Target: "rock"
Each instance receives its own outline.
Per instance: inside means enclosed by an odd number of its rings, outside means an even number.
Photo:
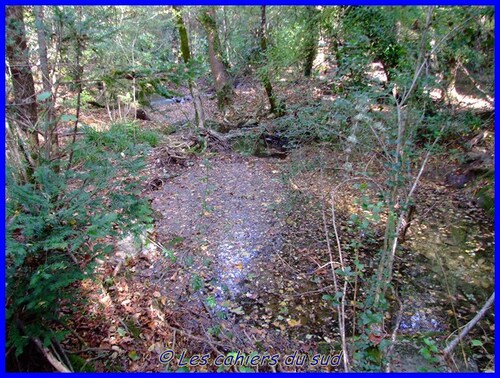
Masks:
[[[476,148],[466,154],[465,157],[465,161],[467,162],[482,161],[480,162],[486,161],[490,159],[490,156],[486,150],[487,149],[481,148]]]
[[[147,114],[143,109],[136,109],[136,118],[142,120],[150,120],[150,119]]]
[[[256,126],[254,125],[258,125],[258,120],[254,119],[250,119],[248,120],[241,125],[242,128]]]
[[[457,189],[463,188],[465,185],[473,179],[473,175],[469,172],[460,173],[456,173],[452,172],[452,173],[447,174],[445,178],[445,185],[450,186]]]

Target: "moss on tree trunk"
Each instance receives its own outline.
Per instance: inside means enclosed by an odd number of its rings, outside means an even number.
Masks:
[[[285,106],[276,96],[273,89],[268,70],[267,51],[267,38],[266,15],[266,6],[261,6],[261,18],[260,41],[260,45],[262,56],[261,64],[262,64],[260,75],[260,80],[261,80],[266,91],[267,96],[270,104],[270,112],[278,116],[282,116],[285,112]]]
[[[209,59],[212,75],[214,79],[219,109],[224,110],[232,101],[233,92],[222,54],[220,40],[217,27],[215,9],[213,6],[202,10],[199,18],[204,27],[207,35]]]
[[[304,70],[304,74],[306,77],[310,77],[312,73],[313,64],[318,52],[319,32],[319,11],[316,7],[312,6],[305,7],[307,20],[307,24],[305,37],[304,50],[305,55]]]
[[[182,14],[179,7],[173,7],[180,39],[180,44],[181,52],[183,60],[186,65],[191,61],[191,55],[189,45],[188,33],[183,20]],[[189,88],[191,96],[193,99],[194,108],[195,112],[195,125],[200,128],[204,128],[204,113],[200,97],[196,87],[196,83],[189,79]]]

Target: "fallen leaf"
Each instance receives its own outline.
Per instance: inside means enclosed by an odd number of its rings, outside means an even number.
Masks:
[[[288,323],[290,327],[296,327],[301,325],[301,321],[300,320],[288,319],[287,318],[287,323]]]
[[[234,308],[236,309],[231,309],[230,311],[238,315],[244,315],[245,313],[241,305],[240,307]]]
[[[375,346],[379,344],[383,338],[384,337],[380,335],[376,335],[372,333],[370,333],[369,338],[370,342],[371,340],[374,346]]]

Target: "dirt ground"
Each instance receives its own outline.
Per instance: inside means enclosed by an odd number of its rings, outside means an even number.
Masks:
[[[102,262],[98,270],[103,285],[84,281],[82,289],[88,300],[72,323],[78,336],[69,336],[67,341],[71,346],[85,340],[81,354],[86,355],[95,371],[176,371],[181,352],[214,356],[234,352],[280,354],[280,361],[293,352],[335,355],[339,352],[337,316],[332,306],[322,299],[323,294],[332,294],[332,283],[327,268],[329,260],[322,215],[321,202],[343,177],[338,168],[339,155],[323,146],[304,147],[290,152],[286,159],[260,158],[229,152],[194,154],[178,162],[164,162],[161,146],[149,156],[145,190],[155,212],[155,225],[139,242],[127,237],[116,244],[115,254]],[[455,169],[460,175],[460,163],[433,158],[418,193],[420,204],[418,219],[410,229],[405,253],[396,263],[404,274],[396,277],[397,285],[406,285],[411,288],[425,287],[425,293],[410,290],[404,306],[402,334],[405,326],[415,324],[413,331],[440,332],[443,339],[451,331],[450,296],[441,278],[444,270],[450,278],[457,260],[467,267],[450,280],[457,293],[457,305],[454,316],[465,320],[476,308],[470,309],[471,294],[477,303],[482,301],[481,293],[492,288],[492,262],[486,257],[492,248],[490,219],[473,198],[477,188],[453,188],[446,184],[446,174]],[[208,95],[204,99],[208,114],[220,123],[243,124],[259,118],[262,124],[272,124],[273,120],[265,116],[267,110],[264,91],[258,84],[249,82],[236,87],[237,103],[225,119],[215,108],[215,100]],[[150,114],[152,121],[141,121],[142,126],[160,130],[185,123],[192,118],[192,103],[164,105]],[[321,82],[311,91],[309,81],[297,81],[291,93],[286,93],[289,104],[322,100]],[[355,209],[359,194],[350,186],[345,186],[339,206],[339,219],[344,223]],[[374,267],[378,241],[368,241],[358,257],[365,264],[367,276]],[[451,244],[450,259],[438,266],[426,244],[430,239],[441,251]],[[292,367],[280,365],[253,368],[263,371],[339,370],[337,366],[319,367]],[[361,237],[341,226],[342,247],[348,249],[352,240]],[[167,350],[173,350],[177,353],[171,364],[162,364],[158,358]],[[213,371],[218,369],[211,364],[191,367],[189,371]],[[430,304],[436,308],[434,314],[414,310]],[[446,236],[437,241],[429,229],[440,231]],[[399,360],[394,365],[402,371],[409,368]],[[354,305],[347,310],[351,316],[359,309]],[[387,324],[391,328],[395,319],[388,315]],[[463,237],[462,228],[475,230]],[[318,156],[324,165],[319,169]],[[354,256],[346,256],[351,264]],[[458,220],[466,221],[456,227]],[[491,331],[483,329],[485,336]],[[328,231],[333,232],[329,221]]]

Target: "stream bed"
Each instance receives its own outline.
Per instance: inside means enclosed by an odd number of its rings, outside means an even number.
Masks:
[[[222,336],[231,341],[227,348],[248,351],[256,350],[279,353],[306,352],[314,350],[332,354],[338,346],[339,338],[335,311],[322,297],[329,282],[328,273],[317,269],[319,264],[310,253],[301,254],[296,242],[288,240],[290,224],[283,207],[291,202],[281,175],[285,160],[233,156],[189,161],[182,174],[172,179],[160,190],[152,193],[153,207],[160,215],[156,227],[159,241],[168,248],[171,259],[163,266],[164,294],[172,307],[179,306],[179,313],[183,313],[183,325],[193,333],[209,334],[215,337]],[[434,206],[431,214],[413,225],[398,265],[397,278],[403,309],[399,330],[402,342],[395,344],[400,357],[394,361],[394,371],[414,371],[419,365],[432,369],[414,347],[409,347],[406,338],[421,335],[439,335],[444,338],[460,325],[482,306],[493,290],[493,227],[475,206],[459,206],[462,199],[458,197],[445,205]],[[325,247],[317,231],[309,236],[309,250],[324,251]]]

